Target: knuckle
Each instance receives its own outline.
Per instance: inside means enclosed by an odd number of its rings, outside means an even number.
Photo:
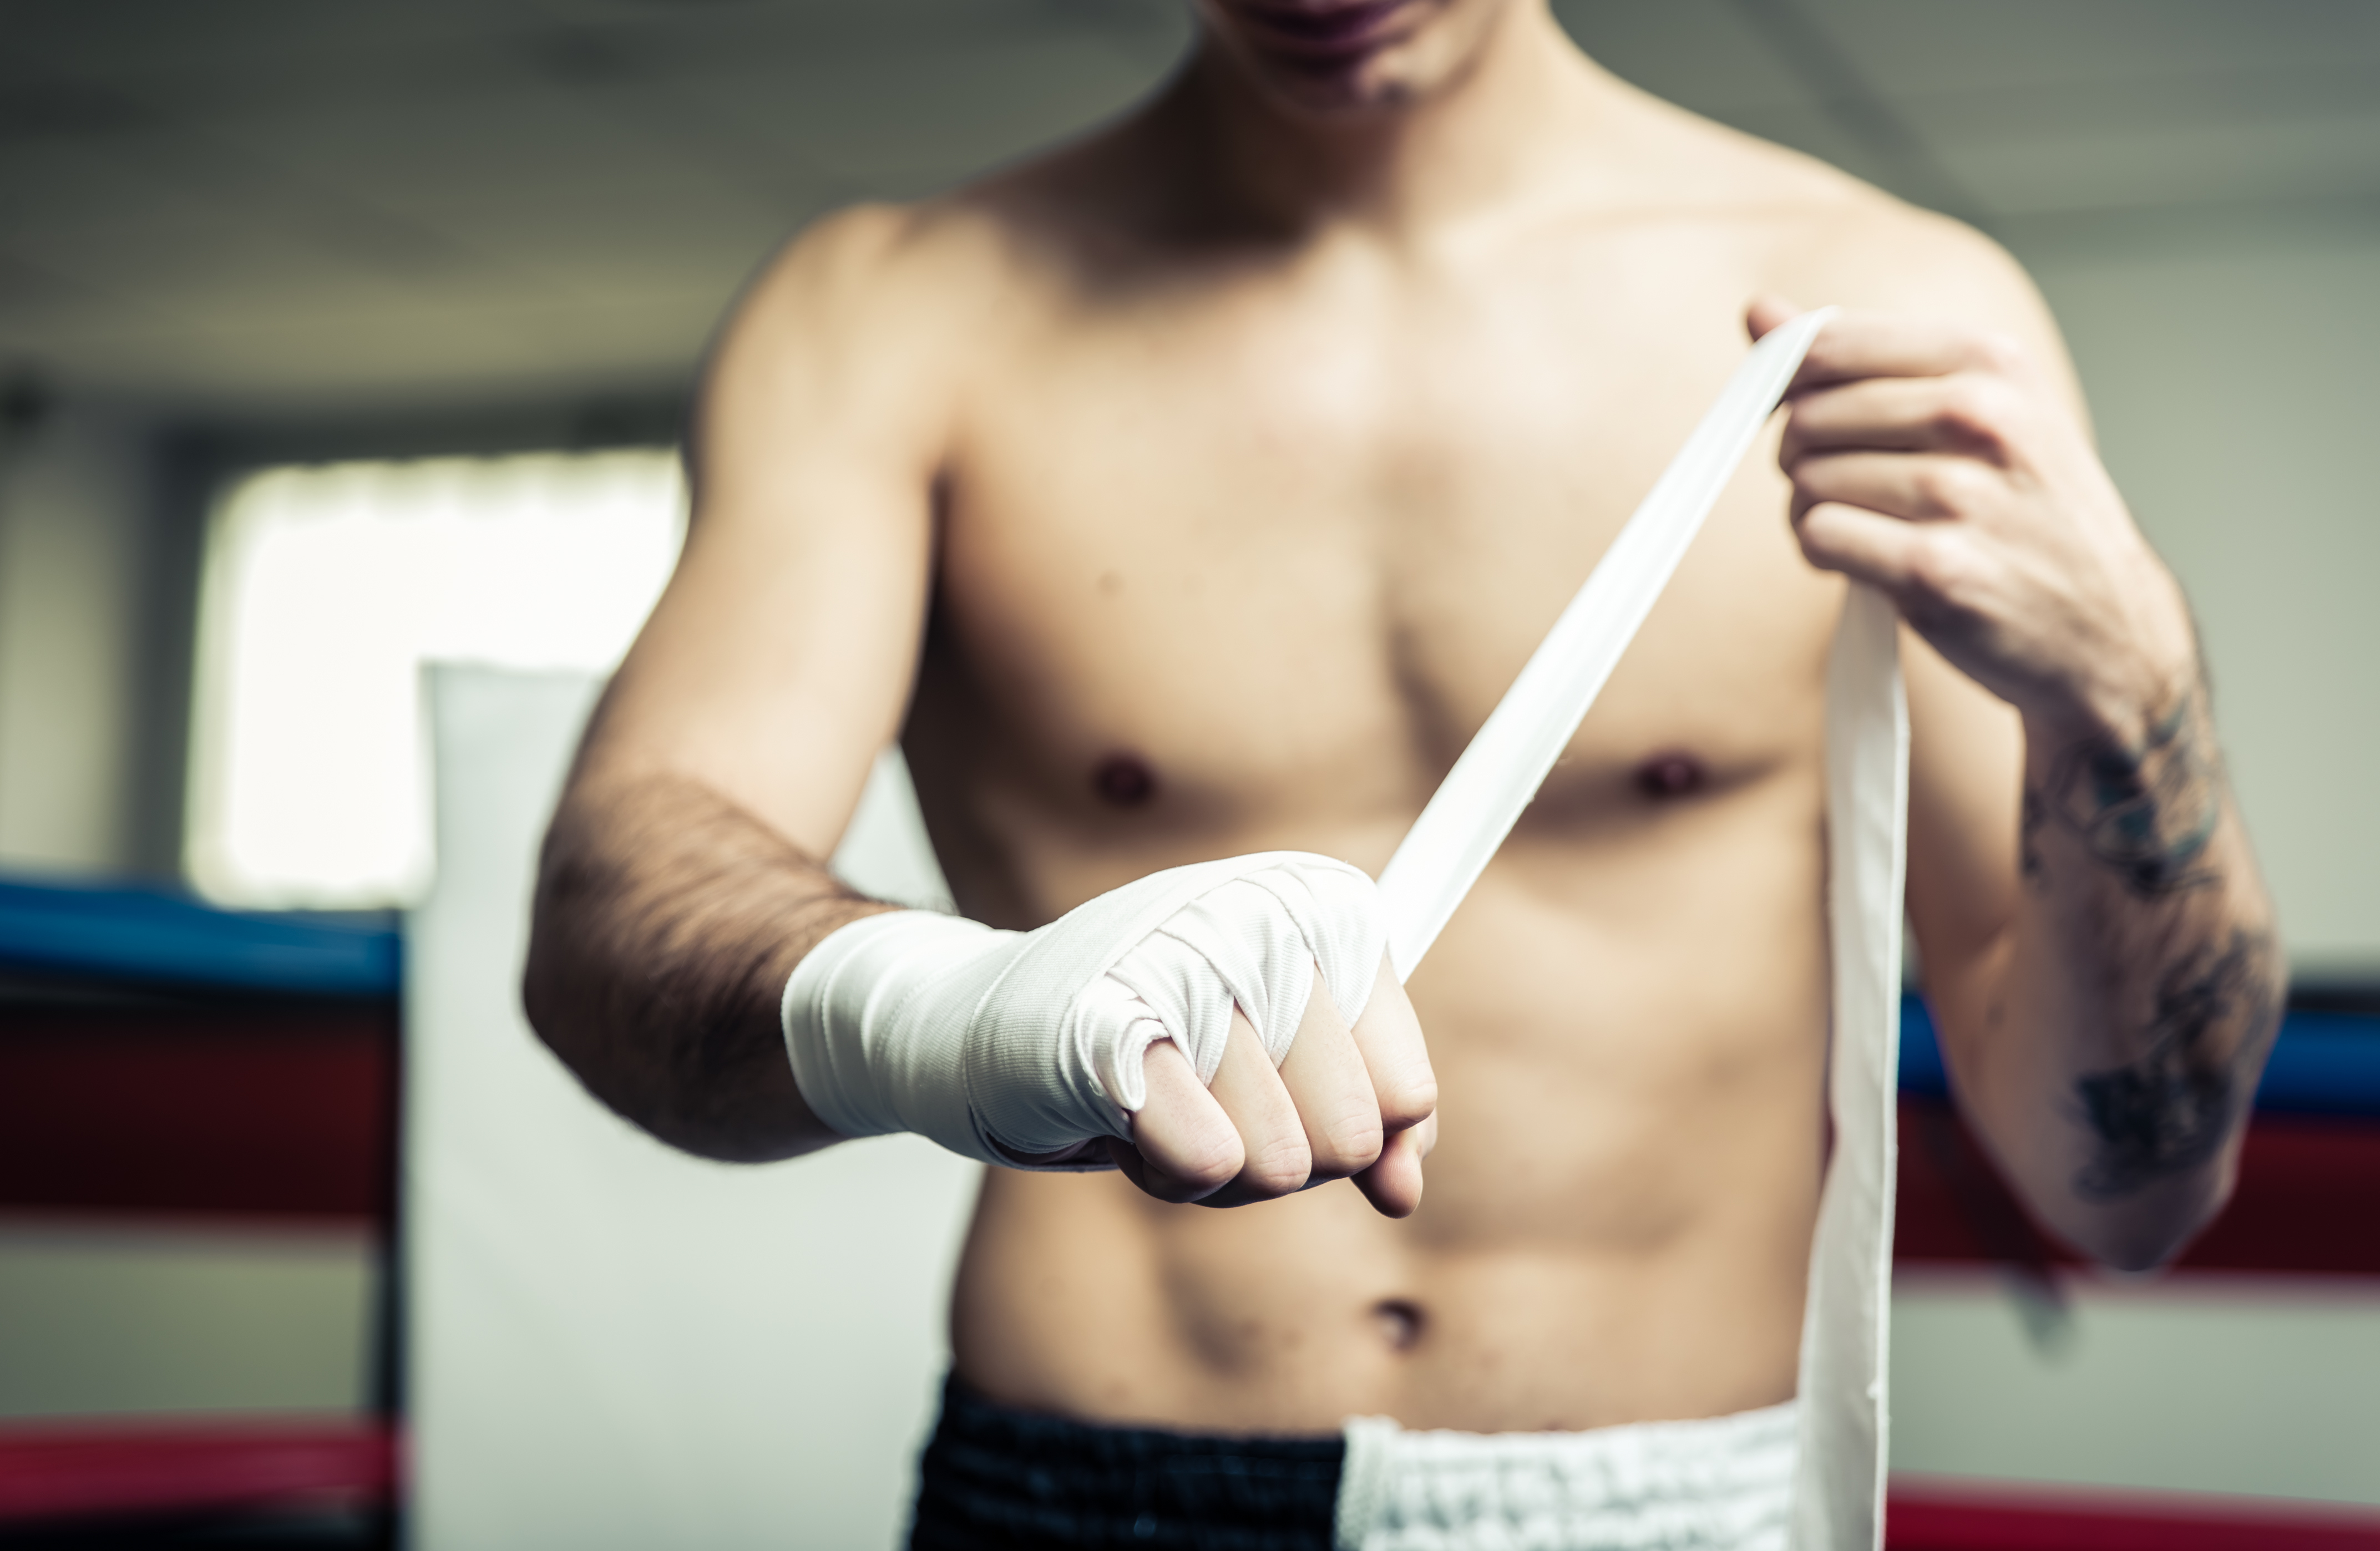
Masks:
[[[1983,472],[1965,458],[1950,457],[1931,459],[1922,466],[1916,477],[1917,492],[1932,515],[1951,516],[1973,510],[1983,494]]]
[[[1226,1173],[1208,1172],[1173,1179],[1149,1193],[1159,1199],[1175,1203],[1201,1202],[1226,1190],[1237,1174],[1235,1170]]]
[[[2004,376],[2012,376],[2026,370],[2030,359],[2029,354],[2014,334],[2002,330],[1986,330],[1979,333],[1974,343],[1976,360],[1987,370]]]
[[[1378,1159],[1384,1143],[1384,1129],[1378,1109],[1367,1106],[1351,1109],[1323,1123],[1313,1142],[1313,1171],[1342,1175],[1359,1171]]]
[[[1813,502],[1800,515],[1795,524],[1796,539],[1805,556],[1815,562],[1824,563],[1832,556],[1834,537],[1831,517],[1837,508],[1826,502]]]
[[[1150,1192],[1170,1196],[1175,1185],[1191,1194],[1210,1191],[1238,1175],[1245,1156],[1238,1130],[1220,1113],[1186,1125],[1152,1126],[1148,1110],[1136,1118],[1130,1145],[1153,1181],[1167,1187]]]
[[[1975,594],[1981,580],[1977,558],[1971,546],[1938,536],[1925,536],[1912,544],[1906,567],[1912,583],[1938,604],[1953,610],[1963,609]]]
[[[1943,380],[1937,390],[1937,400],[1934,419],[1937,426],[1956,432],[1970,430],[1987,418],[1988,410],[1985,397],[1973,375],[1961,373]]]
[[[1238,1178],[1244,1187],[1251,1194],[1262,1197],[1276,1197],[1295,1193],[1304,1185],[1313,1170],[1313,1161],[1307,1144],[1302,1136],[1283,1136],[1251,1150]]]
[[[1168,1171],[1181,1183],[1199,1192],[1211,1191],[1230,1181],[1241,1172],[1244,1155],[1234,1140],[1214,1142],[1181,1159],[1176,1167]]]
[[[1788,472],[1796,496],[1813,502],[1826,500],[1831,492],[1840,475],[1842,461],[1838,456],[1815,454],[1800,459]]]
[[[1384,1126],[1402,1129],[1418,1123],[1436,1112],[1439,1101],[1439,1089],[1433,1074],[1425,1072],[1400,1081],[1383,1084],[1380,1096],[1379,1117]]]
[[[1955,442],[1983,449],[1998,449],[2005,442],[2010,407],[2007,396],[1993,381],[1964,375],[1952,381],[1945,389],[1943,402],[1935,418],[1937,430]]]

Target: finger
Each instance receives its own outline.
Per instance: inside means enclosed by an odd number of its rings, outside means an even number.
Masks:
[[[1151,1044],[1144,1057],[1145,1103],[1132,1118],[1132,1145],[1109,1149],[1126,1176],[1154,1198],[1173,1202],[1196,1201],[1212,1194],[1240,1174],[1245,1160],[1240,1133],[1221,1105],[1198,1080],[1189,1061],[1169,1039]]]
[[[1820,503],[1801,514],[1793,525],[1803,551],[1812,564],[1876,587],[1899,600],[1905,595],[1924,563],[1925,546],[1939,529],[1918,527],[1898,518],[1836,503]]]
[[[1793,508],[1798,513],[1823,503],[1838,503],[1911,522],[1936,522],[1977,516],[1996,499],[2004,475],[1974,460],[1951,454],[1851,452],[1804,458],[1792,468]]]
[[[2008,460],[2016,418],[2022,408],[2022,395],[2000,380],[1970,371],[1937,378],[1872,378],[1812,391],[1793,403],[1780,444],[1779,461],[1788,471],[1808,455],[1846,449],[1951,452],[2002,465]]]
[[[1384,1134],[1381,1113],[1363,1056],[1318,973],[1304,1015],[1278,1074],[1299,1117],[1306,1142],[1312,1179],[1338,1179],[1370,1166],[1378,1157]]]
[[[1367,1072],[1385,1133],[1390,1134],[1417,1124],[1436,1111],[1438,1088],[1420,1023],[1400,980],[1384,955],[1370,998],[1351,1033]]]
[[[1311,1156],[1298,1111],[1250,1022],[1235,1008],[1224,1055],[1208,1090],[1233,1125],[1245,1153],[1243,1166],[1228,1184],[1204,1199],[1209,1206],[1231,1206],[1293,1194],[1305,1183],[1311,1169]]]
[[[1354,1178],[1358,1189],[1382,1215],[1397,1219],[1411,1216],[1421,1202],[1424,1182],[1422,1163],[1436,1144],[1439,1121],[1434,1113],[1424,1120],[1390,1136],[1378,1161]]]
[[[1794,303],[1772,294],[1766,294],[1753,299],[1747,308],[1745,318],[1748,335],[1755,342],[1804,310]]]
[[[2024,353],[2012,338],[1959,323],[1894,313],[1845,310],[1829,321],[1817,335],[1788,391],[1789,397],[1836,383],[1877,377],[1900,378],[1940,376],[1969,368],[2011,375],[2028,370]]]

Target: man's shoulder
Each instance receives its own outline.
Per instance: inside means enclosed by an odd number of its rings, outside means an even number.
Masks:
[[[1842,198],[1774,212],[1763,261],[1771,289],[1812,304],[1829,303],[1879,310],[1960,317],[1983,325],[2033,324],[2043,309],[2031,280],[2013,258],[1993,239],[1960,219],[1909,204],[1846,176],[1853,189]]]
[[[2040,313],[2039,300],[2020,265],[1995,240],[1964,221],[1912,203],[1812,156],[1713,125],[1716,134],[1704,137],[1711,188],[1718,197],[1734,206],[1747,236],[1745,249],[1764,287],[1811,305],[1828,303],[1905,312],[1964,316],[1980,322],[2030,327]]]
[[[886,370],[947,378],[990,341],[1046,320],[1079,285],[1085,226],[1096,210],[1057,189],[1044,164],[1033,164],[913,202],[865,202],[832,210],[806,224],[757,271],[729,319],[720,345],[728,349],[748,341],[767,350],[844,346],[877,357]]]
[[[738,312],[757,324],[791,315],[853,324],[887,321],[905,316],[918,320],[967,304],[977,294],[998,285],[1006,264],[998,222],[955,197],[907,204],[871,201],[836,209],[808,223],[763,264],[747,288]]]
[[[1912,204],[1816,157],[1750,135],[1658,100],[1638,97],[1640,175],[1656,205],[1683,231],[1716,236],[1743,261],[1746,283],[1814,306],[1823,302],[1909,312],[1981,315],[2005,322],[2038,312],[2038,300],[2022,269],[1996,241],[1961,220]]]

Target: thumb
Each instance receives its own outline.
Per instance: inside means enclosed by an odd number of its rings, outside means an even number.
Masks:
[[[1764,294],[1754,297],[1746,309],[1745,321],[1748,335],[1756,341],[1805,310],[1791,301],[1772,294]]]

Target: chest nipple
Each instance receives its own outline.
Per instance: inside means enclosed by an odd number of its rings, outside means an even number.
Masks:
[[[1658,803],[1687,796],[1702,789],[1707,783],[1707,769],[1693,754],[1672,750],[1657,753],[1641,761],[1633,771],[1633,782],[1639,794]]]
[[[1109,806],[1129,809],[1145,806],[1157,794],[1156,774],[1146,760],[1133,753],[1115,753],[1103,759],[1093,771],[1091,784],[1096,794]]]

